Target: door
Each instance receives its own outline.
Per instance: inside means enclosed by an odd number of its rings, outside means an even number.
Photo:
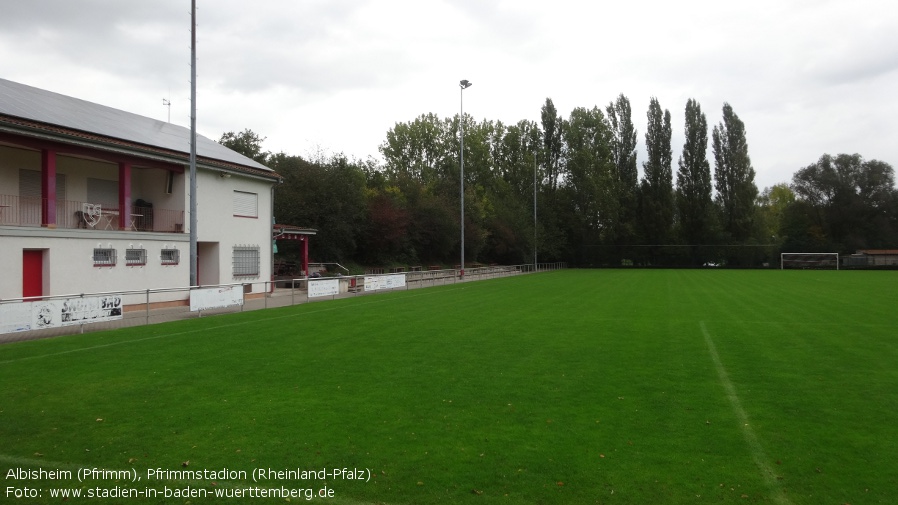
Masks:
[[[200,285],[218,285],[221,281],[220,273],[219,246],[219,242],[198,242],[197,247],[197,283]]]
[[[43,296],[43,250],[23,250],[23,268],[22,297],[38,297]]]

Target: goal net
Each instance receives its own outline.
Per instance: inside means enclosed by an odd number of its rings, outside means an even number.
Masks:
[[[794,269],[839,270],[839,253],[781,253],[781,269]]]

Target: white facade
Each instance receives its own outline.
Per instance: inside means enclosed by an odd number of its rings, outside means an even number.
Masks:
[[[0,299],[186,287],[190,284],[188,167],[189,131],[184,128],[13,83],[0,79],[0,266]],[[198,139],[197,190],[198,284],[251,283],[254,292],[261,292],[271,277],[272,186],[280,179],[272,170],[204,138]],[[55,122],[49,123],[39,110],[51,100]],[[153,296],[155,301],[177,300],[186,297],[184,292]],[[145,297],[134,294],[125,304],[145,301]],[[36,112],[31,116],[27,100],[33,99]],[[94,116],[85,123],[79,123],[85,114]]]

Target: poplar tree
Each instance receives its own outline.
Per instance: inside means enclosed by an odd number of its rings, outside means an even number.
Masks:
[[[751,165],[744,124],[735,113],[729,103],[723,105],[723,118],[721,123],[714,127],[712,134],[713,151],[715,160],[715,188],[717,192],[716,199],[720,213],[723,230],[728,233],[731,239],[737,243],[746,241],[752,234],[755,217],[758,190],[754,182],[755,172]]]
[[[671,117],[668,110],[662,111],[659,101],[653,97],[650,102],[647,114],[648,122],[645,136],[648,161],[643,163],[644,173],[640,190],[640,213],[644,238],[648,244],[665,244],[670,238],[669,232],[673,223],[674,207],[672,172],[672,157],[671,140],[672,136]]]
[[[558,115],[558,113],[551,98],[547,98],[541,110],[541,121],[543,133],[543,165],[550,191],[550,195],[554,196],[554,193],[557,188],[563,142],[562,135],[564,122],[562,117]]]
[[[636,237],[638,173],[636,156],[637,132],[632,121],[632,113],[629,99],[621,93],[618,98],[609,104],[606,109],[612,137],[612,157],[616,170],[617,193],[619,205],[617,240],[619,244],[625,244],[632,243]]]
[[[689,98],[685,108],[685,142],[678,163],[676,198],[679,228],[683,239],[686,243],[695,245],[708,243],[711,237],[712,221],[712,182],[709,162],[707,158],[708,126],[706,117],[697,101]]]

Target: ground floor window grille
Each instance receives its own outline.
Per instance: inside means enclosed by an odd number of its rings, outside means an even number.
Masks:
[[[105,248],[95,248],[93,251],[93,258],[94,266],[115,266],[116,264],[117,257],[115,249]]]
[[[257,246],[235,246],[233,250],[233,276],[258,276],[260,273],[260,248]]]
[[[135,266],[146,265],[147,255],[146,249],[126,249],[126,265],[131,266]]]
[[[175,265],[179,264],[180,256],[178,249],[162,249],[161,254],[161,264],[166,265]]]

